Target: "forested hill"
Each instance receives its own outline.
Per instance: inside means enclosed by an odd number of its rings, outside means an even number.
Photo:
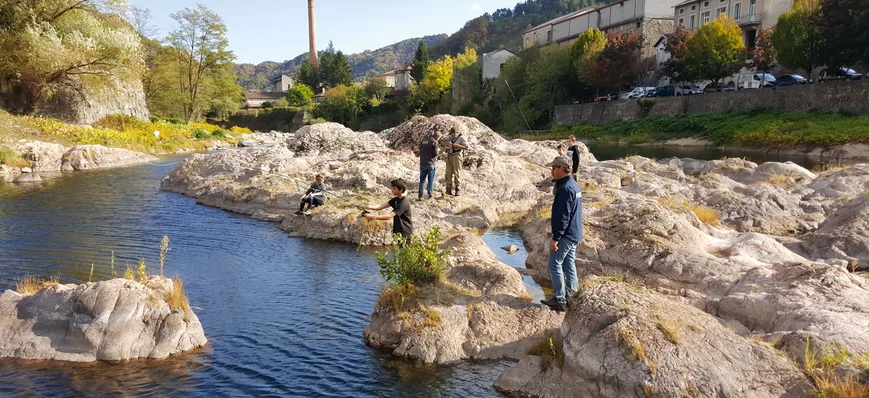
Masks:
[[[420,38],[412,38],[373,51],[367,50],[361,53],[349,55],[347,57],[352,70],[352,79],[360,80],[393,70],[400,66],[411,64]],[[267,61],[257,65],[249,64],[235,64],[234,69],[238,77],[238,83],[246,90],[264,90],[270,86],[270,79],[282,73],[293,74],[308,56],[307,52],[282,63]],[[422,37],[428,47],[435,45],[448,36],[444,34]]]
[[[526,29],[538,25],[555,18],[586,7],[610,3],[614,0],[528,0],[517,4],[513,9],[506,8],[500,9],[491,14],[487,13],[466,23],[464,27],[429,50],[429,54],[435,59],[447,54],[454,55],[463,51],[466,46],[471,45],[477,49],[478,53],[483,53],[501,49],[505,49],[515,52],[522,49],[522,32]]]

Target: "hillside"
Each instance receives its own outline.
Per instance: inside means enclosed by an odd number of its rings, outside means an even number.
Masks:
[[[347,57],[352,70],[352,79],[360,80],[393,70],[398,66],[411,64],[420,38],[412,38],[373,51],[367,50],[361,53],[349,55]],[[257,65],[249,64],[235,64],[234,69],[238,77],[238,83],[246,90],[263,90],[269,87],[269,79],[281,73],[293,74],[308,56],[307,52],[282,63],[267,61]],[[448,36],[444,34],[422,37],[428,47],[435,45]]]
[[[429,53],[433,59],[448,54],[454,55],[463,51],[467,44],[472,43],[477,49],[478,53],[483,53],[501,49],[505,49],[516,52],[522,49],[522,32],[527,29],[563,15],[591,6],[610,3],[614,0],[528,0],[518,4],[512,9],[507,8],[499,9],[491,14],[487,13],[466,23],[464,27],[430,49]]]

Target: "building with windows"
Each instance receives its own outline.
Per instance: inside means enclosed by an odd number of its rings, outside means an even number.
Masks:
[[[272,88],[272,92],[277,93],[286,93],[289,89],[293,87],[294,83],[294,78],[285,74],[280,75],[275,77],[271,80]]]
[[[482,78],[485,80],[491,80],[499,77],[502,69],[507,60],[515,55],[509,51],[505,50],[500,50],[483,54],[482,59]]]
[[[597,28],[606,33],[612,32],[633,31],[641,34],[645,40],[642,49],[642,55],[644,59],[654,59],[656,55],[653,44],[664,34],[672,32],[674,23],[673,19],[672,8],[679,0],[622,0],[605,5],[586,8],[563,16],[526,30],[523,35],[523,41],[525,48],[552,43],[557,43],[561,45],[571,45],[575,38],[588,30]]]
[[[791,10],[793,0],[690,0],[674,5],[674,18],[676,27],[683,27],[692,32],[697,30],[702,24],[709,23],[714,19],[724,15],[734,19],[742,27],[744,42],[747,47],[754,47],[758,30],[774,27],[780,15]]]

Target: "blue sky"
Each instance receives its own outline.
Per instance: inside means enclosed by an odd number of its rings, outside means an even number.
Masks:
[[[492,12],[499,8],[512,7],[521,0],[423,0],[401,1],[371,0],[316,0],[317,34],[318,47],[323,50],[331,39],[336,48],[347,53],[357,53],[367,49],[373,50],[404,39],[442,33],[451,34],[463,26],[466,21],[487,12]],[[235,53],[238,62],[257,63],[265,61],[284,61],[307,51],[307,0],[130,0],[130,4],[152,10],[154,25],[160,29],[161,39],[172,28],[173,22],[169,15],[186,7],[193,8],[199,3],[203,3],[220,15],[227,25],[230,47]]]

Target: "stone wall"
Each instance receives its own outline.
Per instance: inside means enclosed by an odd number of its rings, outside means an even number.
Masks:
[[[228,121],[224,125],[225,129],[233,126],[246,127],[254,131],[259,131],[263,132],[276,131],[288,133],[293,132],[304,125],[304,121],[305,112],[298,112],[294,109],[274,108],[276,109],[252,110],[243,111],[229,117]]]
[[[731,111],[739,112],[760,109],[769,109],[793,112],[818,111],[829,112],[846,112],[862,114],[869,114],[869,80],[856,82],[835,82],[768,89],[743,90],[735,92],[713,93],[691,96],[660,98],[650,98],[655,104],[649,112],[649,116],[671,116],[686,113],[721,113]],[[619,101],[557,106],[555,110],[555,125],[597,124],[637,118],[640,114],[640,108],[636,100],[623,100]]]
[[[97,90],[86,89],[81,91],[70,89],[60,90],[44,103],[38,107],[37,114],[48,117],[56,118],[68,123],[79,124],[91,124],[101,119],[107,115],[120,114],[134,116],[142,120],[150,120],[150,114],[147,106],[142,84],[140,80],[124,81],[115,80],[112,84]]]

